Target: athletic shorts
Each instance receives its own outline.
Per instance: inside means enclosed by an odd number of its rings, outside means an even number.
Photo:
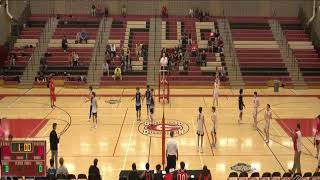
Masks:
[[[202,131],[197,131],[197,135],[200,136],[204,136],[204,132]]]
[[[214,134],[216,134],[216,132],[217,132],[215,128],[210,131]]]
[[[254,108],[253,112],[253,116],[257,116],[258,114],[258,109],[256,109]]]
[[[140,111],[141,109],[141,105],[136,105],[136,111]]]
[[[97,112],[93,113],[92,111],[92,116],[97,117]]]
[[[150,113],[153,114],[154,113],[154,109],[152,108],[150,108]]]

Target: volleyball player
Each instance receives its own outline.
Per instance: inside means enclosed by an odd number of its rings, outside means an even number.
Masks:
[[[199,113],[197,117],[197,131],[198,139],[197,137],[198,143],[198,152],[199,150],[200,148],[200,152],[203,153],[203,144],[204,128],[204,116],[202,112],[202,107],[199,107]],[[201,140],[201,144],[200,142]]]
[[[253,107],[254,107],[253,110],[253,121],[254,119],[253,127],[256,128],[257,128],[257,123],[258,109],[260,105],[258,97],[257,92],[254,92]]]
[[[217,141],[217,119],[216,108],[214,107],[212,107],[212,112],[211,119],[213,124],[211,132],[212,140],[212,148],[215,148]]]
[[[243,95],[242,97],[243,91],[243,89],[240,89],[239,94],[238,102],[239,110],[240,111],[239,116],[238,122],[239,124],[242,120],[243,113],[243,109],[245,106],[243,100]]]
[[[137,121],[141,121],[141,97],[140,88],[138,87],[136,87],[136,93],[132,100],[135,99],[136,101],[136,111]]]
[[[56,96],[55,93],[55,86],[52,76],[50,79],[49,86],[50,92],[50,96],[51,108],[55,107]]]
[[[93,124],[93,128],[97,128],[97,112],[98,106],[96,98],[96,93],[94,92],[92,92],[92,97],[91,101],[92,105],[92,114]]]
[[[89,116],[89,120],[88,121],[92,120],[91,119],[92,113],[92,99],[93,95],[92,97],[93,90],[92,86],[89,86],[89,90],[88,99],[86,102],[90,101],[90,105]]]
[[[267,106],[264,117],[265,121],[265,126],[264,130],[266,135],[266,143],[269,143],[269,136],[270,122],[272,118],[272,113],[271,109],[270,104],[267,104]]]
[[[153,115],[154,117],[154,108],[155,104],[153,94],[154,91],[152,87],[151,89],[150,94],[150,102],[149,107],[150,111],[150,115],[149,119],[150,119],[152,125],[153,125],[154,119]]]
[[[317,125],[316,132],[314,138],[314,145],[316,146],[317,152],[316,158],[320,157],[319,156],[320,144],[320,115],[318,115],[317,118]]]
[[[216,102],[216,106],[218,106],[218,102],[219,94],[220,81],[218,76],[217,75],[214,83],[213,98],[213,105],[214,107]]]
[[[147,114],[149,120],[150,105],[151,97],[151,95],[150,86],[148,85],[147,84],[147,89],[145,93],[145,96],[144,95],[142,102],[144,99],[145,98],[146,98]]]

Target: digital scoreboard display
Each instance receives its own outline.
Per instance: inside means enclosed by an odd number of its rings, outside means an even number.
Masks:
[[[1,173],[1,177],[12,177],[23,176],[38,177],[42,177],[46,176],[46,141],[0,141],[1,153],[1,162],[2,166]]]

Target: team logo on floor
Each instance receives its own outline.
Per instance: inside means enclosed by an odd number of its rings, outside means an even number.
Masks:
[[[252,169],[251,165],[244,163],[238,163],[234,165],[231,167],[231,170],[241,172],[249,172],[253,170],[253,167]]]
[[[178,136],[186,134],[189,130],[189,126],[187,124],[180,121],[175,120],[165,121],[165,133],[167,137],[168,137],[171,131],[173,131],[175,136]],[[141,123],[139,126],[139,132],[145,135],[151,136],[154,137],[162,137],[162,122],[154,122],[152,125],[149,121],[147,122]]]

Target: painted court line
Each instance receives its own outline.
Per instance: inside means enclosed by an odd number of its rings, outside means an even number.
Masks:
[[[120,137],[122,132],[123,126],[127,115],[128,109],[127,107],[127,109],[124,116],[121,126],[120,130],[116,143],[113,153],[113,157],[114,156],[117,148],[117,146],[119,142]]]

